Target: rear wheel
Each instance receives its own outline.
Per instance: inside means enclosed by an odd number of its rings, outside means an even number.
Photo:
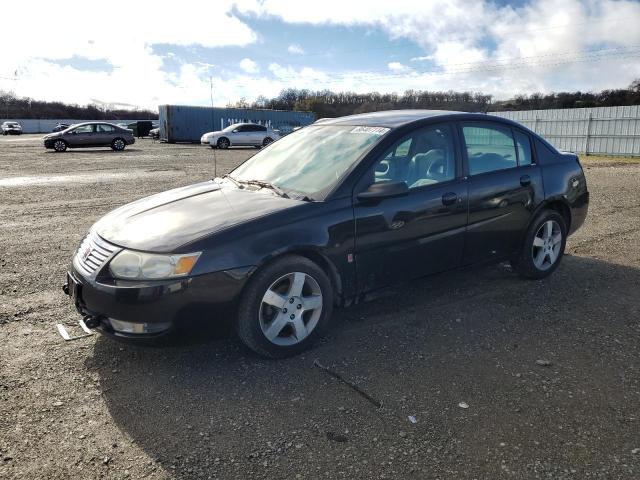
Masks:
[[[566,243],[567,229],[564,217],[554,210],[545,210],[539,214],[529,227],[521,250],[516,258],[511,261],[513,268],[521,275],[528,278],[537,279],[548,277],[558,266],[564,253]]]
[[[220,138],[217,142],[217,147],[221,149],[228,149],[230,146],[230,142],[227,138],[223,137],[224,138]]]
[[[58,139],[53,143],[53,147],[56,152],[64,152],[67,148],[67,144],[64,140]]]
[[[115,151],[120,151],[124,150],[126,146],[126,142],[122,139],[121,138],[117,138],[113,140],[111,144],[111,148]]]
[[[241,297],[236,328],[239,337],[244,344],[258,354],[272,358],[281,358],[299,353],[309,348],[318,339],[329,322],[333,304],[333,292],[330,280],[321,268],[306,258],[298,256],[287,256],[273,262],[254,274]]]
[[[263,141],[262,146],[265,147],[269,145],[269,144],[273,142],[273,139],[269,137],[266,137]]]

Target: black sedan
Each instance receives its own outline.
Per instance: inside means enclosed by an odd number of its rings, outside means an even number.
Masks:
[[[408,110],[371,113],[321,121],[293,133],[265,148],[226,176],[144,198],[109,213],[93,226],[74,256],[65,287],[88,326],[116,336],[134,338],[162,335],[191,318],[219,319],[223,307],[233,306],[235,327],[239,338],[254,351],[271,358],[292,355],[309,347],[328,325],[334,306],[349,304],[369,291],[399,281],[482,262],[510,260],[515,270],[527,278],[541,279],[552,273],[561,261],[567,237],[585,222],[589,198],[584,174],[576,155],[559,152],[542,138],[517,123],[489,115],[431,111]]]

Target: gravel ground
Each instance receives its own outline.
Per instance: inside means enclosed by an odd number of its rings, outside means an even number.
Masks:
[[[499,478],[640,479],[640,196],[640,166],[637,162],[593,160],[585,163],[592,201],[586,225],[568,241],[567,254],[556,274],[544,281],[524,281],[503,265],[447,273],[380,292],[368,302],[335,312],[332,332],[317,348],[303,356],[282,361],[262,361],[241,348],[224,327],[213,324],[193,335],[183,334],[162,348],[128,345],[98,335],[64,343],[54,328],[58,321],[72,326],[78,317],[61,291],[66,267],[76,245],[97,218],[119,205],[148,194],[210,178],[214,171],[213,151],[196,145],[163,145],[144,139],[122,153],[95,149],[55,154],[42,148],[39,136],[0,138],[0,478],[312,478],[495,479]],[[217,152],[218,174],[224,173],[256,151],[247,149]],[[370,399],[313,364],[317,360],[365,392]]]

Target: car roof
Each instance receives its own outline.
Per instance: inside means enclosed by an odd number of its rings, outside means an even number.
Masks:
[[[359,114],[336,118],[329,118],[321,119],[315,122],[316,125],[346,125],[371,126],[395,128],[421,120],[439,117],[443,120],[455,118],[466,119],[489,119],[494,120],[500,117],[489,116],[483,113],[471,113],[456,111],[415,109],[407,109],[405,110],[395,110],[381,111]]]

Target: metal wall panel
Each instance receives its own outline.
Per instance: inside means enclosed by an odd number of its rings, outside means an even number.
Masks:
[[[296,127],[309,125],[315,121],[315,114],[308,112],[250,109],[220,108],[170,105],[160,105],[159,109],[160,139],[170,142],[199,142],[202,135],[207,132],[220,130],[234,123],[249,122],[266,125],[279,130],[283,133],[289,133]]]
[[[514,120],[522,124],[541,135],[560,150],[581,153],[620,156],[640,156],[640,106],[630,106],[519,111],[490,112],[490,114]]]
[[[121,123],[131,123],[139,120],[126,120],[104,119],[94,120],[62,119],[19,119],[9,118],[7,119],[0,119],[0,124],[6,121],[14,121],[20,123],[23,129],[23,133],[48,133],[52,132],[53,128],[59,123],[73,124],[93,121],[100,122],[104,122],[116,124]],[[151,120],[153,123],[157,122],[157,120]]]

